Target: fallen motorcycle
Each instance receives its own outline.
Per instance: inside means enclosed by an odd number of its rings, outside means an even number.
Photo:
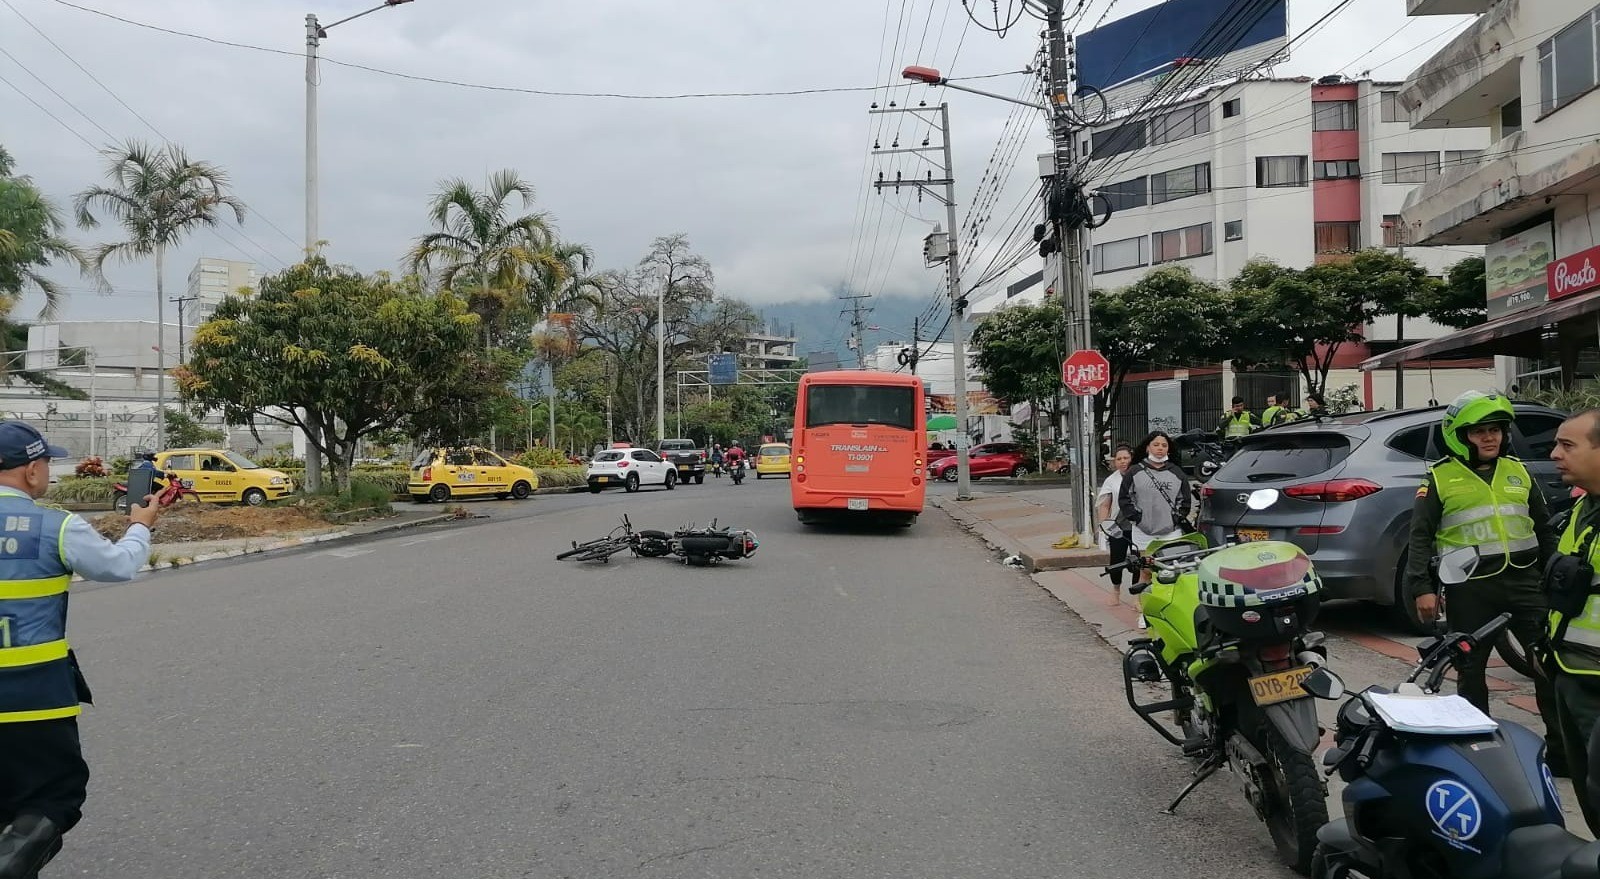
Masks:
[[[719,528],[715,519],[709,527],[701,528],[691,525],[671,533],[653,529],[634,530],[628,517],[624,515],[621,524],[606,536],[581,543],[573,541],[570,548],[556,555],[559,560],[574,558],[579,561],[599,561],[607,564],[612,556],[625,552],[641,557],[653,558],[671,555],[681,558],[685,564],[702,567],[719,563],[723,560],[748,558],[760,545],[754,532],[747,529]]]
[[[1198,764],[1192,780],[1163,812],[1169,814],[1220,767],[1226,766],[1242,781],[1247,802],[1267,828],[1282,861],[1302,873],[1309,871],[1319,828],[1327,822],[1326,787],[1312,758],[1322,736],[1313,702],[1300,683],[1327,660],[1323,634],[1308,630],[1321,604],[1321,583],[1307,554],[1292,543],[1269,541],[1239,543],[1235,536],[1224,546],[1211,548],[1200,534],[1155,543],[1119,567],[1151,569],[1154,581],[1130,587],[1149,626],[1149,636],[1132,640],[1123,664],[1126,699],[1136,714]],[[1247,498],[1247,510],[1265,510],[1279,499],[1277,490],[1260,488]],[[1134,684],[1164,684],[1170,688],[1169,698],[1141,702]],[[1171,712],[1174,729],[1158,721],[1157,715]]]

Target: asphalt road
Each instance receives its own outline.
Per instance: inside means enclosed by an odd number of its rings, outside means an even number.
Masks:
[[[72,637],[100,701],[82,720],[94,776],[86,817],[46,876],[273,877],[916,877],[1287,877],[1230,777],[1215,778],[1173,818],[1157,812],[1187,779],[1189,765],[1133,718],[1122,702],[1116,656],[1062,606],[933,509],[909,532],[807,532],[796,523],[781,479],[632,494],[545,496],[527,502],[474,504],[491,519],[154,576],[135,584],[85,589],[72,602]],[[643,528],[712,518],[757,529],[763,544],[754,558],[706,570],[621,555],[607,566],[553,560],[566,541],[603,534],[624,510]]]

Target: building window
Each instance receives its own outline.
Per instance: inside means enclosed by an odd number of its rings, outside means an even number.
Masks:
[[[1224,102],[1222,106],[1222,114],[1224,118],[1232,118],[1241,115],[1242,111],[1242,98],[1236,98]]]
[[[1383,153],[1383,184],[1418,184],[1425,183],[1439,176],[1439,154],[1435,152]]]
[[[1539,45],[1539,61],[1541,114],[1548,113],[1565,105],[1597,84],[1596,22],[1596,10],[1592,10],[1554,37]]]
[[[1150,176],[1151,204],[1158,204],[1196,195],[1211,191],[1209,163],[1203,163],[1156,174]]]
[[[1101,187],[1099,191],[1109,202],[1113,210],[1123,210],[1148,205],[1148,177],[1141,177]]]
[[[1357,126],[1356,102],[1352,101],[1315,101],[1313,105],[1314,131],[1342,130],[1355,130]]]
[[[1444,150],[1441,167],[1443,171],[1447,171],[1465,166],[1476,165],[1484,154],[1484,150]]]
[[[1340,161],[1320,161],[1315,163],[1315,175],[1318,180],[1360,178],[1359,162],[1354,160],[1342,160]]]
[[[1381,121],[1385,123],[1409,123],[1409,117],[1399,99],[1400,92],[1396,91],[1382,91],[1381,96]]]
[[[1264,156],[1256,158],[1256,186],[1262,188],[1307,186],[1308,182],[1307,177],[1307,156]]]
[[[1092,134],[1092,157],[1097,158],[1133,151],[1146,146],[1146,129],[1143,123],[1131,120]]]
[[[1149,243],[1147,237],[1141,236],[1093,245],[1092,261],[1096,273],[1112,272],[1145,266],[1149,263]]]
[[[1150,145],[1159,145],[1210,132],[1210,110],[1208,102],[1171,111],[1151,118],[1149,140]]]
[[[1225,241],[1231,241],[1242,240],[1244,236],[1242,220],[1225,221]]]
[[[1500,119],[1501,137],[1506,137],[1521,131],[1523,126],[1522,121],[1522,109],[1520,98],[1511,101],[1500,108]]]
[[[1206,223],[1168,231],[1155,233],[1153,237],[1154,263],[1161,263],[1206,255],[1212,253],[1212,227],[1210,223]]]
[[[1360,222],[1316,222],[1315,227],[1315,252],[1320,254],[1343,253],[1352,253],[1360,250]]]
[[[1384,214],[1383,219],[1383,247],[1399,247],[1402,239],[1401,225],[1402,221],[1400,214]]]

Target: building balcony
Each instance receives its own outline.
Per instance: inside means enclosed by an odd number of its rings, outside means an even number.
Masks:
[[[1487,12],[1495,0],[1407,0],[1407,16],[1416,16],[1475,14]]]
[[[1518,132],[1493,145],[1476,165],[1461,166],[1410,192],[1401,216],[1411,232],[1411,242],[1420,245],[1489,244],[1499,239],[1499,230],[1547,210],[1550,198],[1600,181],[1600,142],[1581,143],[1563,151],[1544,146],[1526,146],[1527,132]]]
[[[1408,78],[1398,100],[1409,114],[1412,127],[1420,129],[1487,127],[1490,119],[1497,118],[1501,107],[1521,97],[1521,58],[1508,48],[1518,41],[1513,26],[1522,0],[1498,0],[1466,30],[1435,54]],[[1490,5],[1479,1],[1479,7]]]

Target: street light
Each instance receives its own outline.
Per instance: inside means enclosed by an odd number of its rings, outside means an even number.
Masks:
[[[306,85],[305,206],[305,247],[307,258],[315,252],[319,240],[318,217],[318,140],[317,117],[317,61],[320,42],[332,28],[380,10],[410,2],[413,0],[386,0],[380,5],[324,26],[320,24],[315,13],[306,15],[306,58],[305,81]],[[313,437],[307,436],[306,488],[314,492],[321,489],[321,456]]]
[[[922,66],[907,66],[902,73],[902,78],[932,86],[938,86],[979,95],[1017,104],[1049,113],[1052,109],[1045,104],[1027,101],[996,93],[957,84],[942,76],[938,69]]]

